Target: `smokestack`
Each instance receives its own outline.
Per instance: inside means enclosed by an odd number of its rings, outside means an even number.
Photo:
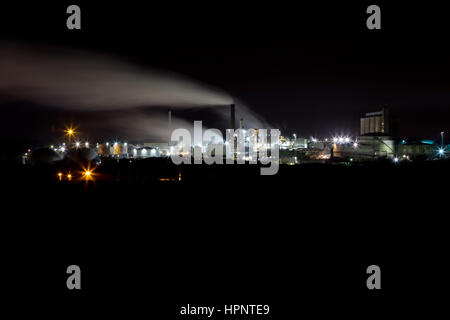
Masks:
[[[172,123],[172,111],[173,110],[169,109],[168,114],[168,137],[169,145],[171,140]]]
[[[235,129],[235,105],[233,104],[231,104],[230,109],[230,129],[236,130]]]
[[[240,121],[240,127],[239,125],[240,129],[243,129],[243,118],[241,118]]]

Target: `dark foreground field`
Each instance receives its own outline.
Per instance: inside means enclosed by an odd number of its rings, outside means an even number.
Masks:
[[[62,167],[27,168],[4,164],[2,226],[2,288],[7,294],[7,305],[20,314],[35,310],[66,317],[75,315],[132,318],[143,313],[159,319],[181,319],[177,313],[179,305],[271,304],[271,319],[299,318],[311,311],[318,318],[344,315],[348,318],[363,319],[423,312],[428,316],[444,305],[445,297],[439,290],[448,286],[448,191],[449,163],[436,161],[410,164],[375,163],[361,166],[314,164],[295,166],[282,166],[276,176],[260,176],[258,166],[174,166],[167,161],[147,161],[132,165],[105,163],[95,171],[94,181],[59,181],[56,174]],[[75,292],[66,289],[66,267],[77,263],[82,269],[82,291]],[[369,291],[366,287],[366,267],[372,264],[380,265],[382,272],[382,291]]]

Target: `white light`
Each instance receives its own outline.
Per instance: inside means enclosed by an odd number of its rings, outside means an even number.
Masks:
[[[397,157],[396,157],[393,159],[394,163],[398,163],[399,162],[399,158]]]
[[[126,143],[125,141],[124,146],[127,146],[127,142]]]
[[[345,137],[344,140],[347,144],[350,140],[350,138],[349,137]]]
[[[80,146],[80,142],[76,142],[75,144],[77,148],[78,147]]]
[[[439,148],[438,153],[441,155],[445,154],[444,153],[444,149],[443,148]]]
[[[356,142],[354,142],[353,145],[354,148],[357,148],[358,147],[358,143]]]
[[[344,142],[344,138],[340,137],[339,136],[338,141],[339,143],[343,143]]]
[[[106,142],[106,146],[109,146],[109,142]]]
[[[339,139],[336,137],[334,137],[333,140],[334,143],[337,143]]]
[[[114,142],[114,146],[117,146],[118,143],[116,142]]]
[[[89,143],[87,141],[85,144],[86,149],[87,148],[89,147]]]

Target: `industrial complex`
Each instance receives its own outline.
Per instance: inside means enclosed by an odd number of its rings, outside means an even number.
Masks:
[[[298,164],[310,162],[345,161],[358,162],[388,159],[394,162],[420,160],[428,160],[444,158],[449,154],[449,145],[444,145],[444,132],[441,132],[441,141],[399,138],[392,134],[392,126],[389,109],[384,106],[381,110],[364,114],[360,119],[360,132],[359,136],[309,137],[298,137],[295,133],[291,136],[281,135],[279,139],[279,159],[281,164]],[[57,146],[50,146],[51,156],[46,157],[48,161],[54,161],[71,155],[74,151],[83,152],[84,157],[90,160],[105,158],[119,158],[139,159],[168,157],[179,149],[177,144],[170,141],[170,137],[164,142],[142,142],[106,141],[93,144],[76,140],[76,134],[73,129],[67,129],[66,134],[66,140]],[[251,141],[257,141],[258,130],[253,130],[245,127],[245,119],[239,119],[239,129],[244,133],[246,142],[244,159],[247,161],[251,160],[251,148],[256,146],[249,143]],[[182,155],[191,157],[195,148],[200,147],[204,154],[212,144],[219,144],[226,150],[228,141],[203,141],[203,146],[191,145],[189,150]],[[236,130],[235,105],[230,105],[230,129]],[[36,153],[33,159],[33,152],[30,150],[23,155],[22,160],[24,164],[32,160],[36,161]],[[172,130],[172,111],[168,113],[168,127]],[[269,148],[270,141],[262,145]],[[261,148],[261,143],[257,146]]]

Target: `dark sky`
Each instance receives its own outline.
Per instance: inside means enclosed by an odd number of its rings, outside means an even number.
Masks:
[[[422,5],[418,7],[403,4],[396,7],[378,2],[382,11],[382,30],[371,31],[366,28],[366,6],[371,3],[329,5],[322,2],[315,6],[268,2],[206,2],[194,5],[174,2],[166,5],[155,5],[151,0],[137,5],[126,2],[94,4],[90,1],[62,1],[55,5],[44,5],[40,2],[32,5],[2,6],[0,20],[0,39],[25,43],[58,45],[89,50],[121,56],[142,66],[178,72],[223,90],[242,101],[274,126],[286,133],[296,132],[301,135],[329,136],[338,133],[358,134],[359,116],[363,113],[377,110],[383,105],[389,106],[393,115],[399,119],[399,135],[409,137],[424,137],[437,139],[441,130],[450,131],[450,26],[443,7]],[[65,26],[67,4],[79,4],[82,10],[82,31],[68,31]],[[34,110],[47,110],[45,105]]]

